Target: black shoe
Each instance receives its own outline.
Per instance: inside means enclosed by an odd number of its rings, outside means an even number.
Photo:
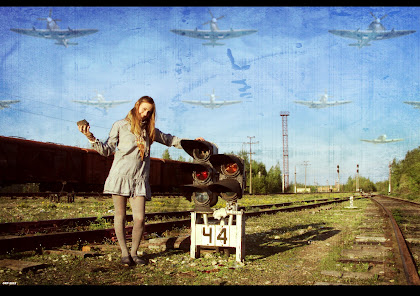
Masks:
[[[132,257],[129,255],[130,256],[122,257],[121,260],[121,264],[128,266],[131,266],[135,264]]]
[[[137,256],[132,256],[132,259],[136,265],[146,265],[147,263],[148,262],[144,259]]]

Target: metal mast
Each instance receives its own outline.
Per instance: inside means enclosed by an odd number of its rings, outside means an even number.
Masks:
[[[283,171],[285,187],[286,191],[289,186],[289,169],[288,148],[288,133],[287,120],[287,116],[289,116],[289,112],[287,111],[283,111],[279,113],[282,118],[282,128],[283,148]]]

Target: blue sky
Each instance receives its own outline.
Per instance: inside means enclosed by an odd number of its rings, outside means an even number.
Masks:
[[[420,111],[402,101],[420,101],[420,32],[394,39],[371,42],[372,46],[360,48],[347,46],[355,41],[327,33],[331,29],[366,29],[373,20],[370,11],[379,17],[388,14],[381,22],[388,30],[419,30],[420,7],[218,7],[0,7],[0,36],[2,46],[0,50],[0,99],[20,99],[20,103],[0,111],[0,134],[88,148],[87,140],[77,131],[76,122],[84,118],[90,122],[92,131],[98,138],[105,140],[113,123],[125,117],[138,98],[144,95],[153,96],[157,106],[157,127],[163,131],[184,138],[202,137],[217,144],[221,154],[248,148],[249,136],[254,136],[253,158],[264,163],[268,169],[277,163],[282,167],[282,134],[280,111],[288,111],[289,171],[291,182],[296,167],[298,183],[304,181],[304,161],[309,161],[307,183],[332,184],[337,177],[335,165],[340,164],[341,183],[355,174],[356,164],[360,164],[360,174],[374,181],[386,180],[388,173],[388,164],[393,158],[402,159],[408,151],[418,147],[420,139],[418,115]],[[61,29],[99,29],[95,34],[70,40],[80,44],[67,47],[54,45],[54,41],[16,34],[9,28],[45,28],[46,24],[36,18],[48,16],[50,8]],[[257,33],[240,38],[226,40],[224,46],[212,47],[202,46],[203,41],[173,34],[170,29],[209,29],[203,23],[211,19],[207,8],[217,17],[226,16],[217,22],[220,29],[257,29]],[[131,100],[131,102],[111,109],[106,113],[92,107],[79,105],[71,101],[93,98],[98,90],[108,100]],[[293,100],[318,100],[325,91],[335,100],[352,100],[351,104],[318,110],[295,104]],[[185,104],[181,100],[208,100],[213,88],[219,100],[243,100],[240,104],[212,110]],[[376,138],[384,133],[389,138],[405,138],[402,142],[378,145],[363,142],[359,140]],[[154,143],[151,156],[160,158],[166,146]],[[188,156],[181,150],[170,148],[171,157]]]

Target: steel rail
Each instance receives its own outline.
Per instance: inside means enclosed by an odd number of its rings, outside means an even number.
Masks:
[[[79,242],[86,242],[90,243],[95,242],[101,242],[105,239],[112,239],[115,235],[115,230],[111,228],[109,229],[105,229],[82,231],[68,232],[52,233],[48,234],[7,237],[0,240],[0,254],[4,254],[8,252],[16,252],[41,249],[44,248],[52,248],[64,245],[71,245],[76,244]],[[190,226],[190,219],[181,219],[183,220],[145,224],[145,233],[154,233],[161,234],[164,232],[173,228],[179,228],[187,226]],[[126,228],[128,236],[132,230],[131,226]]]
[[[9,197],[27,197],[29,198],[34,196],[39,197],[47,198],[54,195],[58,195],[60,198],[64,198],[69,195],[73,195],[79,197],[91,197],[98,198],[96,197],[107,198],[111,198],[111,194],[105,194],[101,192],[78,192],[59,191],[55,192],[0,192],[0,198]],[[166,197],[170,196],[179,197],[183,195],[180,193],[174,193],[156,192],[152,192],[153,197],[165,196]]]
[[[419,275],[417,271],[415,262],[408,247],[404,237],[397,223],[389,210],[379,201],[374,197],[370,198],[377,204],[379,208],[381,208],[389,219],[390,222],[394,231],[404,271],[406,278],[408,284],[413,285],[420,285],[420,279]]]
[[[310,204],[306,204],[302,205],[287,207],[275,209],[269,209],[256,212],[246,212],[244,217],[257,216],[265,214],[273,214],[279,212],[286,212],[297,211],[307,209],[315,208],[320,206],[347,201],[349,200],[349,197],[344,197],[346,198],[341,198],[332,200],[319,202]],[[312,201],[307,201],[310,202]]]
[[[81,217],[77,218],[72,218],[48,220],[28,221],[12,222],[0,223],[0,234],[11,233],[21,233],[26,232],[27,234],[41,232],[46,229],[65,227],[85,226],[95,222],[100,218],[96,217]],[[284,207],[300,203],[319,202],[328,201],[328,199],[312,199],[312,200],[288,202],[272,204],[268,204],[245,206],[240,206],[239,209],[251,209],[256,208],[260,209],[276,207]],[[189,216],[191,211],[187,209],[187,211],[157,212],[146,213],[145,216],[146,220],[160,217],[179,218]],[[101,216],[101,219],[105,219],[107,221],[113,221],[114,217],[113,215]],[[132,215],[127,215],[125,219],[129,222],[132,221]],[[338,198],[333,199],[337,200]]]
[[[15,252],[58,247],[66,244],[70,245],[75,244],[81,241],[90,243],[101,241],[105,239],[110,239],[115,236],[115,232],[113,228],[106,229],[82,231],[64,232],[45,234],[18,236],[11,236],[0,239],[0,254],[16,251]],[[345,197],[332,200],[309,204],[273,209],[251,212],[245,212],[245,217],[259,216],[265,214],[273,214],[279,212],[285,212],[296,211],[318,207],[329,204],[347,201],[350,197]],[[160,234],[170,229],[190,226],[190,218],[180,220],[156,223],[150,223],[145,225],[145,233],[156,233]],[[35,221],[32,223],[48,223],[49,219],[44,221]],[[129,234],[133,227],[126,227]],[[78,218],[72,219],[63,219],[64,221],[69,220],[77,220]],[[185,211],[177,213],[190,213],[190,211]],[[87,217],[86,220],[88,220],[97,217]],[[106,216],[111,220],[114,216]],[[166,213],[152,213],[161,215]],[[19,223],[31,223],[29,222],[16,222]]]
[[[78,218],[72,218],[62,219],[48,220],[28,221],[14,222],[0,223],[0,233],[17,233],[26,231],[35,232],[45,228],[71,227],[78,226],[85,226],[98,221],[99,217],[80,217]],[[175,211],[171,212],[150,212],[145,214],[145,219],[151,219],[161,217],[180,218],[184,217],[189,216],[191,211]],[[115,217],[112,215],[108,215],[106,216],[102,216],[101,218],[107,221],[112,221]],[[126,219],[129,223],[133,218],[131,214],[126,216]]]
[[[377,195],[377,196],[390,199],[406,203],[412,204],[418,206],[420,206],[420,203],[405,199],[395,197],[384,195]]]
[[[310,200],[306,200],[298,201],[287,202],[272,204],[264,204],[256,205],[244,206],[240,206],[239,209],[245,209],[256,208],[261,209],[275,207],[283,207],[295,204],[301,203],[318,202],[326,201],[329,199],[314,199]],[[339,198],[335,198],[333,199],[337,199]]]

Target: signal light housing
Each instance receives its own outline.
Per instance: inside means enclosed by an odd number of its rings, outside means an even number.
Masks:
[[[207,141],[191,140],[181,140],[181,145],[184,150],[193,158],[194,162],[203,163],[204,163],[208,162],[209,158],[213,155],[218,153],[218,149],[216,145],[212,143]]]
[[[193,192],[191,197],[195,204],[195,211],[198,212],[205,212],[203,213],[211,212],[210,207],[211,207],[217,204],[218,200],[218,198],[217,194],[205,189],[199,191],[196,187]]]
[[[236,155],[219,154],[211,156],[210,161],[213,166],[219,173],[219,181],[208,186],[210,190],[218,192],[223,199],[230,202],[234,202],[238,199],[242,198],[246,184],[246,179],[244,167],[244,160]]]
[[[210,208],[217,203],[219,195],[228,202],[233,203],[242,198],[246,184],[246,179],[243,159],[235,155],[217,154],[218,150],[216,145],[207,141],[189,140],[181,140],[181,146],[193,159],[194,166],[189,166],[192,173],[193,179],[193,184],[184,186],[184,193],[188,199],[193,200],[195,204],[195,212],[212,212]]]
[[[209,160],[212,155],[217,154],[218,150],[217,146],[214,144],[206,141],[190,140],[181,140],[181,146],[193,159],[194,166],[190,166],[193,179],[193,184],[187,185],[184,186],[184,193],[189,200],[193,200],[195,204],[195,212],[212,212],[210,208],[216,204],[218,200],[218,194],[209,190],[208,186],[218,180],[216,173]]]

